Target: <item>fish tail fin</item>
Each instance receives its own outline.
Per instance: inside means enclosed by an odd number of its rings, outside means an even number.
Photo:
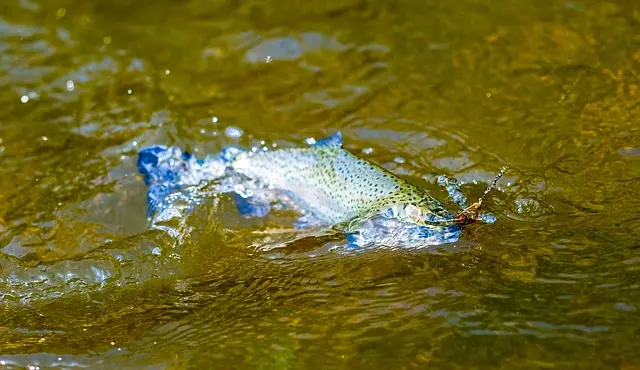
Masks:
[[[204,181],[214,180],[223,176],[227,164],[239,150],[235,148],[227,148],[219,155],[200,159],[191,153],[174,146],[169,147],[160,145],[156,145],[144,148],[138,152],[137,167],[139,172],[143,175],[144,181],[148,188],[147,196],[148,208],[148,215],[151,216],[154,212],[161,211],[168,206],[166,200],[169,194],[183,187],[197,185]]]
[[[148,216],[151,216],[154,212],[163,208],[164,201],[171,192],[180,188],[183,184],[183,180],[187,175],[198,171],[199,163],[191,154],[184,152],[179,147],[169,147],[157,145],[145,148],[139,151],[138,155],[137,164],[138,171],[143,175],[144,182],[148,187],[147,195],[148,209]]]

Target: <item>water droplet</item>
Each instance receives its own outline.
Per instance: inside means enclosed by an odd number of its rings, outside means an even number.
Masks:
[[[29,97],[26,95],[21,96],[21,99],[20,99],[22,103],[27,103],[29,101]]]
[[[74,91],[75,87],[74,81],[70,80],[69,79],[66,83],[66,87],[68,91]]]
[[[138,142],[134,140],[132,143],[132,146],[137,147],[138,146]]]
[[[44,136],[42,136],[41,139],[43,141],[48,141],[48,137]]]
[[[112,42],[112,38],[109,36],[105,36],[103,39],[103,43],[106,45],[110,44]]]
[[[243,132],[241,129],[234,126],[230,126],[225,129],[225,135],[230,138],[238,138],[242,136]]]
[[[479,216],[480,221],[488,224],[492,224],[496,222],[497,218],[493,215],[488,213],[481,213]]]
[[[168,69],[167,69],[164,71],[165,75],[170,75],[171,71]]]
[[[529,198],[520,198],[515,201],[517,212],[520,214],[530,214],[534,215],[538,213],[542,210],[541,204],[537,200]]]
[[[132,89],[128,89],[127,92],[130,96],[133,92]]]
[[[218,117],[214,117],[216,116],[212,117],[212,121],[213,123],[217,123],[218,121]]]
[[[205,134],[206,130],[205,132],[205,129],[201,129],[200,132],[201,134]]]
[[[406,160],[402,157],[398,157],[394,158],[395,159],[393,160],[397,163],[401,164],[406,162]]]
[[[67,10],[64,8],[59,8],[56,12],[56,18],[59,19],[63,18],[67,13]]]
[[[316,140],[314,138],[310,137],[310,138],[305,139],[305,143],[309,144],[307,145],[312,145],[316,143]]]
[[[62,357],[58,357],[57,359],[58,361],[62,361]]]
[[[366,154],[366,155],[370,154],[374,151],[373,148],[364,148],[363,150],[362,148],[362,153]]]

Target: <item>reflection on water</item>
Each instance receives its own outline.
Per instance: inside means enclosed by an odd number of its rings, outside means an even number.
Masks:
[[[640,289],[637,282],[640,198],[638,50],[639,10],[634,1],[582,2],[515,0],[499,4],[488,1],[436,2],[317,1],[297,4],[271,1],[118,1],[10,0],[0,4],[0,296],[0,365],[111,368],[229,367],[266,368],[470,368],[559,367],[633,368],[640,365],[636,340]],[[291,242],[291,235],[276,232],[276,222],[233,218],[231,199],[213,196],[178,224],[188,236],[179,241],[147,225],[145,187],[134,166],[138,149],[152,144],[179,145],[203,157],[228,145],[280,147],[322,137],[336,129],[342,130],[348,148],[446,199],[446,191],[437,184],[440,174],[457,179],[470,200],[480,195],[502,164],[512,168],[485,206],[498,217],[494,225],[475,225],[464,231],[459,245],[425,250],[370,249],[362,253],[331,253],[327,250],[344,238],[334,234],[309,235]]]

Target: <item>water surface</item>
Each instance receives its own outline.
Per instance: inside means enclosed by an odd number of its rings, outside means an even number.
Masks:
[[[10,367],[173,368],[381,368],[614,368],[640,368],[639,322],[640,214],[640,7],[635,1],[467,0],[455,1],[411,0],[399,2],[365,0],[296,2],[215,0],[143,1],[4,0],[0,8],[0,364]],[[304,145],[304,139],[322,137],[337,129],[343,131],[345,146],[445,198],[436,176],[456,177],[469,197],[478,197],[498,169],[507,164],[512,168],[485,206],[499,218],[495,225],[474,225],[467,230],[460,245],[422,250],[375,249],[356,254],[318,253],[340,237],[309,237],[286,245],[289,235],[266,232],[277,225],[235,217],[229,198],[209,199],[185,220],[182,239],[147,227],[144,185],[135,168],[136,152],[146,144],[180,145],[202,156],[230,144],[248,147]]]

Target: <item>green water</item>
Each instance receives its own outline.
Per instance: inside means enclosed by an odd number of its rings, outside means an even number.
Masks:
[[[347,1],[127,0],[2,0],[0,10],[0,363],[7,367],[74,368],[416,369],[421,368],[465,369],[640,369],[640,121],[640,5],[637,1],[465,0]],[[418,250],[373,250],[356,254],[308,253],[336,240],[309,237],[275,252],[264,247],[286,236],[265,233],[259,226],[222,227],[232,216],[229,206],[204,205],[186,221],[192,229],[179,242],[146,226],[145,187],[135,169],[136,151],[149,144],[177,144],[201,154],[218,152],[224,145],[302,145],[307,137],[323,137],[337,128],[344,133],[346,147],[429,189],[440,199],[446,196],[434,179],[443,173],[464,182],[463,191],[477,197],[501,166],[512,167],[485,205],[499,220],[493,225],[472,225],[463,236],[464,246]],[[240,138],[228,138],[229,127],[243,130]]]

